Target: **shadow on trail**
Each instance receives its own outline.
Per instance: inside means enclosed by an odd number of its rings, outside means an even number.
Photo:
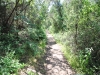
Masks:
[[[75,75],[75,73],[69,65],[67,61],[64,59],[63,54],[61,51],[61,47],[58,43],[57,45],[52,35],[48,33],[47,34],[47,41],[48,39],[46,47],[46,52],[44,56],[42,57],[40,58],[42,59],[38,59],[39,63],[38,61],[38,65],[36,69],[39,75]]]

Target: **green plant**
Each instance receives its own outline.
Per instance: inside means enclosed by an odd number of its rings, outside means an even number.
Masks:
[[[68,43],[70,42],[68,41],[70,41],[68,37],[65,36],[68,36],[68,32],[64,32],[66,33],[58,33],[54,34],[55,40],[59,43],[61,44],[62,48],[61,47],[63,54],[64,52],[64,56],[68,62],[72,67],[74,69],[77,71],[79,70],[79,65],[78,56],[74,54],[75,52],[74,53],[71,47],[70,47]]]
[[[80,69],[87,74],[92,74],[93,72],[92,73],[93,69],[90,69],[90,63],[92,63],[91,57],[91,53],[93,49],[91,48],[86,48],[85,51],[80,50],[79,55],[79,64],[81,65],[78,65],[82,68]]]
[[[15,52],[7,52],[5,57],[1,57],[0,64],[0,69],[1,67],[0,72],[0,74],[3,75],[9,75],[17,72],[17,71],[25,66],[25,64],[23,64],[19,63],[19,60],[15,59],[14,56]]]

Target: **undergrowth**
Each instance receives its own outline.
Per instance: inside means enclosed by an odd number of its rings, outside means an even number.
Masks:
[[[78,74],[84,75],[85,74],[94,75],[95,74],[95,70],[93,70],[97,67],[94,66],[94,68],[92,68],[87,64],[91,63],[92,61],[90,63],[91,58],[91,51],[94,49],[90,48],[86,48],[86,49],[85,53],[86,51],[85,55],[83,51],[82,53],[82,50],[77,51],[79,52],[75,51],[77,52],[73,51],[73,47],[71,47],[75,45],[71,45],[73,44],[69,41],[74,39],[70,37],[70,40],[68,36],[69,35],[67,31],[66,33],[57,33],[55,34],[53,33],[54,36],[56,41],[61,44],[62,44],[62,52],[63,52],[66,59],[67,61],[68,59],[68,62],[71,66],[77,73]]]
[[[1,57],[0,62],[0,69],[1,67],[0,71],[0,75],[10,75],[14,73],[17,73],[19,69],[23,68],[25,65],[26,64],[20,63],[18,59],[15,59],[15,55],[14,57],[15,52],[13,51],[11,52],[7,52],[5,57]]]
[[[28,66],[23,64],[31,64],[27,62],[31,61],[30,60],[32,56],[33,57],[35,58],[32,60],[39,58],[43,55],[44,55],[45,51],[46,37],[46,36],[43,30],[42,29],[41,27],[39,30],[36,30],[35,28],[31,29],[30,29],[30,31],[25,30],[19,31],[19,33],[18,37],[14,34],[13,33],[7,34],[3,34],[1,39],[0,37],[1,42],[0,40],[0,44],[1,48],[0,46],[1,51],[0,49],[1,55],[0,53],[1,58],[0,63],[0,68],[3,68],[1,69],[0,70],[0,75],[7,75],[16,74],[16,72],[25,66]],[[31,65],[33,63],[32,61]]]

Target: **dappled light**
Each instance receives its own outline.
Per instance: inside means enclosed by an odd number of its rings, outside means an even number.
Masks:
[[[0,75],[100,75],[100,1],[98,0],[0,0]]]
[[[47,32],[47,36],[48,42],[47,40],[48,45],[47,43],[47,49],[45,57],[44,69],[46,70],[46,74],[44,75],[72,75],[76,73],[71,69],[71,68],[68,63],[63,56],[63,53],[61,51],[61,46],[59,44],[53,43],[51,42],[55,42],[55,41],[52,35],[48,33]]]

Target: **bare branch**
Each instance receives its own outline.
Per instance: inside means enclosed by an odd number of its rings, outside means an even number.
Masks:
[[[27,5],[23,8],[22,8],[20,12],[21,12],[27,8],[30,4],[32,0],[30,0]]]
[[[9,16],[5,23],[6,24],[7,24],[13,13],[15,9],[16,9],[19,2],[19,0],[17,0],[16,4]]]

